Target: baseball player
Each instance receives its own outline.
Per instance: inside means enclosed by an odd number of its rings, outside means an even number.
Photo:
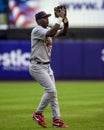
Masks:
[[[56,18],[57,16],[57,22],[51,28],[48,26],[49,22],[48,17],[52,16],[50,15],[52,14],[48,14],[43,11],[38,12],[35,16],[36,22],[37,22],[37,26],[34,28],[33,29],[31,33],[31,53],[30,60],[29,71],[32,77],[44,88],[45,92],[42,97],[39,105],[37,108],[37,109],[33,114],[32,118],[36,120],[38,124],[42,126],[43,127],[47,127],[43,114],[44,111],[48,104],[50,104],[50,107],[52,112],[53,124],[52,122],[53,127],[57,127],[64,128],[69,127],[61,120],[60,119],[60,112],[58,104],[56,87],[55,85],[55,81],[53,72],[50,66],[50,62],[52,46],[52,38],[55,37],[59,37],[65,35],[66,35],[68,28],[68,21],[66,17],[66,10],[65,6],[58,6],[54,8],[55,16]],[[63,23],[63,28],[60,30],[59,31],[61,23]]]

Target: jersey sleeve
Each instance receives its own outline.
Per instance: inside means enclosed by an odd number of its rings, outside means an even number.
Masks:
[[[37,39],[44,40],[46,36],[46,34],[48,30],[44,28],[40,27],[42,26],[38,26],[32,30],[31,36],[34,40],[34,38]]]

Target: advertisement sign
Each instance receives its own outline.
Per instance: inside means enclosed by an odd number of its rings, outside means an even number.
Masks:
[[[104,42],[98,42],[92,43],[94,42],[90,42],[86,44],[85,43],[84,51],[83,56],[84,54],[84,60],[83,58],[84,65],[83,63],[84,71],[83,76],[89,78],[93,78],[91,77],[96,78],[98,77],[99,78],[103,77],[104,80],[104,60],[103,62],[104,54],[103,52],[104,48]]]
[[[54,5],[56,5],[65,4],[67,9],[67,16],[69,20],[70,24],[70,27],[78,27],[76,28],[83,27],[92,27],[90,28],[97,27],[104,27],[104,0],[57,0],[53,2],[52,0],[51,0],[48,5],[44,2],[43,1],[42,8],[43,9],[44,9],[49,12],[52,13],[52,17],[50,17],[51,23],[52,25],[55,21],[53,9]]]
[[[84,28],[88,27],[95,28],[100,28],[104,27],[104,0],[54,0],[56,1],[50,0],[48,3],[47,0],[9,0],[9,7],[10,11],[9,16],[9,24],[10,28],[17,27],[17,28],[22,27],[32,27],[36,25],[36,23],[34,17],[35,13],[36,13],[41,10],[43,10],[47,12],[47,13],[51,13],[53,15],[49,18],[50,20],[50,25],[52,25],[55,23],[56,19],[54,16],[54,7],[58,5],[63,4],[66,6],[67,10],[67,16],[69,20],[70,24],[70,27],[74,27],[79,28],[84,27]]]
[[[0,41],[0,79],[24,79],[24,80],[28,78],[28,80],[30,76],[28,72],[28,68],[30,55],[30,42],[24,41],[7,41],[9,42],[5,41],[6,42],[2,41],[1,43]]]
[[[104,41],[74,41],[66,40],[60,41],[58,40],[53,43],[52,57],[51,61],[51,65],[55,75],[56,80],[57,79],[104,79]],[[30,47],[30,41],[0,41],[0,80],[28,80],[32,79],[32,78],[29,73],[29,69]]]

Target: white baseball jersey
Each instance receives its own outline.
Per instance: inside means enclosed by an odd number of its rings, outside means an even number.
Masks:
[[[30,61],[32,59],[36,59],[36,61],[43,62],[50,62],[51,53],[52,45],[47,45],[46,42],[47,39],[48,40],[52,42],[52,38],[48,37],[46,40],[46,36],[47,31],[51,28],[48,28],[50,27],[44,28],[43,27],[38,25],[37,27],[36,25],[35,29],[34,27],[31,33],[31,52]]]

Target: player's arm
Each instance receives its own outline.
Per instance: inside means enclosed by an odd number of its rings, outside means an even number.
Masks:
[[[64,17],[65,13],[64,15],[65,12],[62,10],[61,10],[57,12],[57,17],[58,15],[57,21],[54,26],[52,26],[50,30],[47,31],[46,36],[46,37],[50,37],[48,36],[53,37],[54,37],[59,29],[62,22],[65,16]],[[66,24],[65,27],[63,31],[64,33],[66,30]]]
[[[61,24],[56,23],[48,32],[47,30],[46,37],[54,37],[57,32],[58,29],[59,31],[60,25]]]
[[[59,31],[56,33],[55,37],[65,36],[67,34],[69,26],[68,20],[69,19],[65,18],[63,20],[63,28]]]

